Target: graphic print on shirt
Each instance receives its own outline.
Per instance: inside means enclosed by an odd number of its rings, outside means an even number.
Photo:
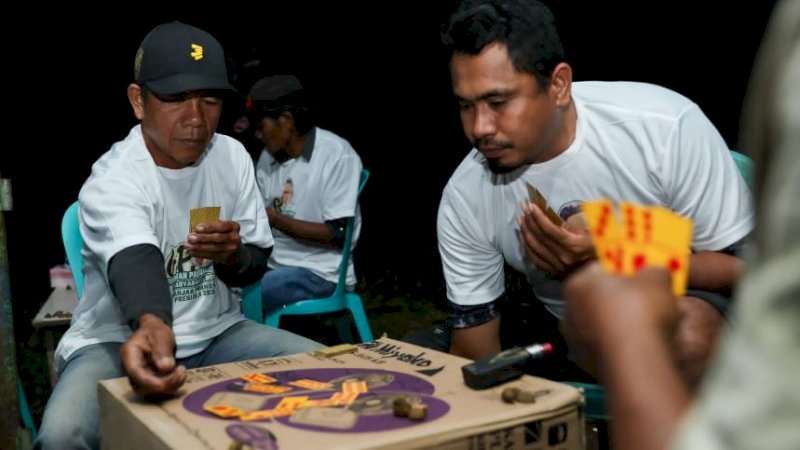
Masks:
[[[200,297],[215,294],[216,286],[216,279],[213,264],[210,260],[206,260],[202,265],[198,264],[196,259],[190,256],[181,243],[170,249],[165,260],[165,269],[172,298],[174,303],[192,301]]]
[[[583,201],[581,200],[572,200],[561,205],[558,210],[558,214],[565,223],[572,224],[573,229],[586,229],[586,225],[580,208]]]
[[[275,210],[285,215],[292,217],[296,214],[290,204],[294,193],[294,185],[292,179],[288,178],[284,184],[282,195],[273,199],[272,205]]]

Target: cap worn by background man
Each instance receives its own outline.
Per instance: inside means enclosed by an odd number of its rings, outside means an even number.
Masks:
[[[160,95],[170,95],[201,90],[213,90],[236,91],[229,81],[224,51],[218,41],[208,33],[198,28],[177,22],[158,25],[146,35],[141,44],[136,55],[134,74],[135,81]]]
[[[249,91],[248,99],[255,101],[274,101],[293,93],[304,90],[302,86],[297,78],[291,75],[276,75],[263,78],[256,82]]]
[[[254,123],[259,121],[269,111],[279,114],[281,107],[288,103],[298,100],[304,96],[303,88],[298,79],[291,75],[275,75],[263,78],[256,82],[251,88],[246,99],[246,106],[249,120]]]

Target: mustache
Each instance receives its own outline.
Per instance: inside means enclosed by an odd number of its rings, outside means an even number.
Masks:
[[[488,147],[491,148],[500,148],[505,149],[514,147],[512,142],[506,141],[497,141],[491,138],[483,138],[476,140],[474,145],[479,149],[483,149]]]

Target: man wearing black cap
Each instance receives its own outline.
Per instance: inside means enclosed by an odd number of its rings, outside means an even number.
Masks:
[[[336,286],[346,221],[354,216],[353,244],[357,241],[360,229],[360,213],[357,200],[362,162],[348,141],[329,131],[314,126],[305,92],[296,77],[289,75],[277,75],[260,79],[251,89],[247,101],[249,114],[256,138],[263,142],[264,148],[257,162],[256,176],[275,239],[275,246],[268,263],[269,269],[262,280],[262,301],[266,310],[305,299],[323,297],[332,294]],[[352,261],[348,261],[347,286],[352,287],[356,280]]]
[[[185,381],[186,368],[308,351],[320,345],[306,338],[246,320],[241,313],[239,299],[230,287],[245,286],[261,279],[273,241],[257,188],[250,157],[238,141],[216,133],[224,96],[233,90],[228,80],[223,49],[211,35],[194,27],[176,22],[157,26],[143,40],[135,58],[134,82],[128,88],[128,98],[140,123],[96,162],[79,195],[81,232],[84,242],[84,290],[70,327],[59,343],[55,360],[61,376],[45,409],[37,448],[98,448],[100,443],[97,380],[128,375],[134,391],[146,397],[173,394]]]

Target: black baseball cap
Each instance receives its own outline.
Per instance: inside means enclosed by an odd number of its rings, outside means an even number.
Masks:
[[[253,101],[276,101],[284,97],[299,91],[304,90],[298,79],[292,75],[275,75],[263,78],[257,81],[251,88],[248,97]]]
[[[303,88],[298,79],[292,75],[275,75],[265,77],[255,82],[250,89],[245,101],[248,117],[254,123],[259,121],[266,115],[279,115],[283,107],[294,102],[304,103],[305,101]]]
[[[172,95],[200,90],[219,90],[237,92],[229,80],[224,52],[219,42],[209,33],[193,26],[178,22],[159,24],[145,36],[137,52],[135,61],[134,78],[137,83],[160,95]]]

